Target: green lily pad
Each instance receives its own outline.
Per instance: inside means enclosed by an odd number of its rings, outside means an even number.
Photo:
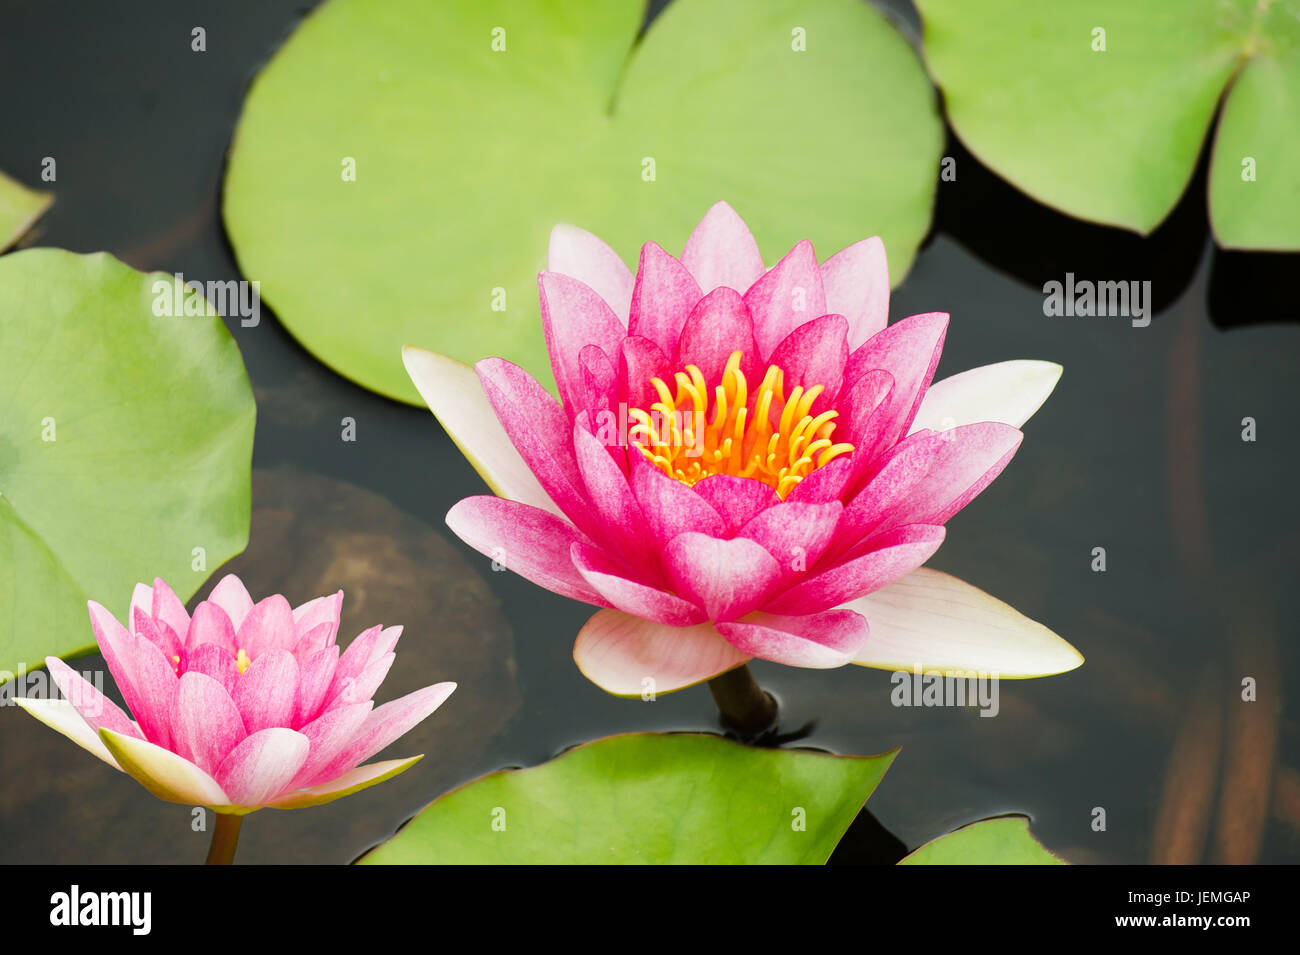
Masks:
[[[34,249],[0,257],[0,334],[6,346],[0,351],[0,672],[39,667],[47,655],[68,656],[94,647],[85,601],[96,599],[124,620],[134,583],[162,576],[182,598],[190,597],[214,569],[246,546],[249,523],[249,486],[255,403],[237,346],[218,316],[155,316],[155,283],[164,283],[170,299],[175,280],[163,274],[143,275],[104,253],[84,256],[53,249]]]
[[[894,752],[874,757],[837,756],[809,751],[752,748],[709,735],[637,733],[610,737],[580,746],[536,768],[491,773],[435,800],[386,843],[368,853],[361,861],[374,864],[487,863],[527,864],[678,863],[720,864],[737,863],[823,864],[893,760]]]
[[[536,283],[553,225],[566,221],[602,236],[632,266],[647,239],[678,253],[693,226],[714,202],[725,199],[745,217],[772,262],[801,238],[812,238],[823,258],[868,235],[882,235],[896,282],[905,274],[929,224],[943,139],[934,93],[915,52],[891,23],[862,0],[674,0],[637,43],[644,5],[634,0],[568,4],[533,0],[387,0],[328,0],[307,18],[252,86],[232,147],[224,197],[225,222],[240,265],[294,336],[327,365],[363,386],[414,404],[422,403],[401,364],[400,346],[418,344],[469,363],[490,354],[517,361],[545,383],[552,382],[539,320]]]
[[[899,865],[1063,865],[1064,861],[1041,845],[1030,832],[1027,818],[1020,816],[1008,816],[979,821],[928,842],[901,860]]]
[[[54,199],[52,194],[32,190],[0,173],[0,251],[4,251],[26,233],[32,225],[45,211]]]
[[[1222,96],[1227,98],[1213,149],[1210,195],[1211,218],[1218,241],[1229,248],[1300,249],[1300,128],[1294,120],[1300,112],[1300,0],[1057,0],[1045,3],[1032,0],[916,0],[924,23],[924,50],[931,74],[942,88],[950,121],[961,139],[980,160],[1030,196],[1076,217],[1148,233],[1168,215],[1186,188]]]

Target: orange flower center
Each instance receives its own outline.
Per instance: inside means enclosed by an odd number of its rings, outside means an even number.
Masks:
[[[732,352],[717,384],[710,390],[698,366],[690,365],[675,374],[675,392],[660,378],[650,379],[660,398],[648,411],[638,408],[629,410],[629,442],[666,475],[689,485],[715,474],[754,478],[774,488],[782,500],[810,473],[853,449],[852,444],[832,441],[838,411],[828,409],[813,417],[810,409],[824,390],[824,385],[795,386],[787,398],[784,388],[784,370],[771,364],[756,392],[751,395],[740,365],[741,351]]]

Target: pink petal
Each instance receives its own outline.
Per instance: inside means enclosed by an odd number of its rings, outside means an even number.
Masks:
[[[132,679],[135,702],[132,711],[143,737],[167,749],[172,745],[170,725],[178,684],[174,661],[167,659],[160,649],[143,636],[134,637],[135,644],[132,662]]]
[[[580,527],[591,524],[586,518],[589,508],[582,486],[572,448],[572,422],[553,398],[524,370],[502,359],[491,358],[480,361],[476,366],[488,399],[514,445],[548,495],[571,520]]]
[[[615,550],[626,561],[636,568],[644,567],[649,575],[654,576],[657,553],[653,539],[646,532],[644,515],[624,473],[618,466],[598,439],[580,426],[575,426],[573,438],[575,453],[587,496],[599,517],[604,533],[601,543]]]
[[[185,672],[196,672],[206,675],[221,684],[228,693],[233,694],[241,676],[234,656],[221,646],[213,643],[204,643],[187,653]]]
[[[906,318],[879,332],[851,354],[845,374],[845,381],[851,383],[870,370],[883,369],[893,375],[894,387],[889,399],[888,413],[883,423],[883,444],[891,444],[907,433],[939,361],[949,317],[944,313],[923,313]]]
[[[800,240],[792,250],[745,293],[744,300],[753,317],[754,336],[762,356],[769,356],[795,328],[827,313],[824,290],[813,247],[807,240]]]
[[[732,289],[723,287],[715,290],[699,301],[682,328],[673,364],[675,372],[693,364],[699,368],[708,387],[713,388],[719,381],[730,355],[737,350],[742,353],[740,368],[753,388],[757,386],[757,380],[761,375],[753,332],[753,323],[748,309],[739,294]],[[676,390],[672,383],[668,381],[671,390]]]
[[[292,651],[295,658],[300,659],[304,656],[317,650],[334,644],[337,636],[337,622],[323,622],[304,633],[300,628],[298,638]]]
[[[142,583],[137,583],[134,588],[126,619],[132,625],[136,619],[137,611],[141,611],[147,615],[152,615],[153,599],[153,587]]]
[[[368,665],[394,650],[403,632],[403,627],[399,625],[386,628],[379,626],[369,627],[351,641],[338,664],[338,674],[345,678],[355,676]]]
[[[561,399],[571,415],[576,413],[582,383],[579,356],[581,349],[588,344],[598,345],[608,354],[614,354],[626,334],[625,326],[600,296],[591,288],[580,281],[558,273],[544,272],[539,276],[539,285],[541,312],[547,346]]]
[[[333,594],[318,597],[303,604],[293,610],[294,623],[300,638],[322,624],[332,625],[329,643],[334,642],[341,615],[341,608],[345,592],[340,590]]]
[[[602,240],[588,231],[569,225],[562,224],[553,227],[550,238],[547,271],[568,276],[581,282],[596,292],[625,325],[628,321],[629,307],[633,292],[633,276],[623,260]]]
[[[840,391],[848,358],[847,323],[843,315],[827,314],[797,327],[777,346],[769,361],[784,370],[784,391],[788,397],[796,385],[802,385],[806,391],[819,384],[825,389],[811,407],[814,416],[826,410]]]
[[[216,602],[210,599],[198,604],[185,637],[185,647],[192,652],[203,645],[212,644],[234,655],[239,648],[236,644],[236,631],[232,621],[225,610]]]
[[[355,738],[335,759],[331,766],[319,775],[323,779],[335,776],[375,755],[426,718],[444,702],[456,688],[456,683],[445,682],[423,688],[372,710]]]
[[[689,626],[703,621],[705,617],[700,608],[678,596],[629,577],[630,571],[599,550],[576,542],[572,548],[571,561],[590,586],[598,592],[608,604],[624,612],[676,627]]]
[[[864,482],[882,466],[884,457],[896,443],[891,399],[894,387],[893,379],[888,371],[877,369],[868,371],[843,390],[837,403],[842,413],[835,434],[836,440],[851,443],[855,449],[847,456],[850,470],[841,495],[850,497],[859,490]]]
[[[707,502],[725,521],[724,533],[710,536],[733,536],[738,529],[764,510],[779,503],[780,499],[772,487],[756,479],[724,474],[717,474],[704,478],[692,487],[693,492]],[[692,527],[686,529],[707,532],[704,528]]]
[[[738,536],[755,541],[776,559],[787,581],[805,575],[818,561],[835,535],[843,507],[837,500],[827,503],[805,503],[789,501],[777,504],[757,515],[739,530]]]
[[[45,659],[48,670],[59,690],[92,730],[97,732],[102,726],[127,736],[139,736],[137,730],[125,713],[94,686],[60,659],[50,656]]]
[[[811,668],[833,668],[849,663],[868,638],[868,623],[865,617],[849,610],[830,610],[812,615],[784,616],[767,613],[754,613],[742,620],[721,623],[717,625],[719,632],[742,653],[787,665]]]
[[[675,354],[676,340],[666,354],[658,345],[648,339],[636,337],[631,337],[624,340],[621,347],[618,391],[624,396],[628,407],[648,410],[658,399],[657,392],[649,382],[655,377],[667,381],[674,371],[669,365],[668,355]]]
[[[254,603],[242,582],[235,574],[228,574],[215,586],[207,599],[221,608],[229,619],[232,626],[237,632]]]
[[[711,207],[687,240],[681,260],[694,277],[705,294],[721,286],[729,287],[743,294],[764,272],[764,263],[756,242],[742,219],[726,202],[718,202]]]
[[[128,632],[106,608],[92,600],[87,603],[93,631],[102,654],[129,710],[134,714],[142,707],[142,702],[135,690],[133,677],[135,636]]]
[[[238,629],[236,640],[238,649],[243,649],[249,657],[255,659],[268,651],[278,649],[291,651],[297,640],[297,631],[293,620],[291,607],[283,595],[276,594],[267,597],[255,604]]]
[[[361,702],[336,707],[298,730],[309,739],[310,745],[309,756],[287,788],[298,789],[315,783],[317,777],[356,735],[373,709],[373,701],[368,699]]]
[[[144,637],[161,651],[166,658],[175,662],[179,661],[183,654],[182,640],[170,626],[160,619],[152,617],[137,609],[134,629],[136,634]]]
[[[173,718],[174,748],[177,753],[189,759],[206,772],[212,774],[231,752],[248,734],[236,704],[222,684],[203,673],[191,670],[179,678]]]
[[[356,677],[345,680],[326,707],[327,711],[343,706],[370,701],[385,678],[395,660],[395,653],[390,652],[368,663]]]
[[[248,736],[227,756],[216,773],[217,780],[233,805],[252,808],[259,807],[283,791],[297,773],[309,754],[310,743],[306,735],[280,726],[261,730]]]
[[[383,628],[376,626],[368,629],[352,640],[337,665],[331,685],[326,695],[326,710],[339,703],[353,703],[368,699],[373,693],[373,688],[363,696],[356,695],[374,680],[373,665],[380,664],[385,674],[392,661],[391,656],[402,631],[401,627]],[[382,680],[382,672],[378,682],[373,682],[376,689]]]
[[[299,661],[300,671],[292,725],[301,726],[318,716],[327,693],[332,684],[339,659],[339,647],[335,644],[310,653]]]
[[[912,524],[944,524],[991,483],[1014,456],[1023,438],[1022,432],[1011,426],[992,421],[959,427],[927,438],[933,452],[928,468],[923,475],[903,489],[900,500],[888,511],[880,525],[884,528]]]
[[[786,498],[787,503],[824,503],[839,499],[851,474],[853,465],[853,455],[857,452],[852,452],[848,455],[838,457],[827,464],[815,470],[796,485]]]
[[[185,609],[184,604],[162,578],[155,578],[153,586],[153,595],[152,616],[165,623],[179,636],[187,633],[190,621],[189,615]]]
[[[894,526],[917,522],[906,520],[892,520],[895,514],[903,516],[902,504],[934,465],[941,446],[935,435],[927,432],[909,436],[891,449],[882,467],[853,498],[845,511],[834,553],[847,552],[867,535],[883,525]]]
[[[299,673],[297,661],[288,649],[269,649],[256,656],[241,677],[233,696],[249,734],[271,727],[288,726],[294,713]]]
[[[652,241],[642,247],[631,306],[629,334],[651,340],[668,355],[674,353],[684,324],[703,294],[698,283],[685,266]]]
[[[684,531],[697,531],[713,536],[723,536],[727,531],[727,524],[715,508],[691,487],[666,475],[639,455],[631,463],[631,487],[641,506],[648,530],[661,547]]]
[[[781,570],[775,559],[759,544],[744,538],[721,540],[700,533],[686,532],[671,540],[663,553],[668,571],[678,593],[693,600],[701,606],[712,621],[727,620],[742,616],[759,605],[781,578]]]
[[[921,525],[910,525],[887,532],[875,539],[875,549],[860,557],[831,567],[795,586],[767,603],[764,609],[777,613],[802,615],[818,613],[881,588],[921,566],[938,548],[944,537],[944,528]]]
[[[559,514],[559,508],[549,497],[511,441],[488,400],[476,371],[467,365],[437,353],[407,346],[402,351],[404,366],[420,394],[458,448],[492,490],[500,496]]]
[[[451,530],[470,546],[521,576],[552,592],[603,607],[606,603],[583,579],[573,566],[569,557],[572,544],[587,539],[573,525],[544,511],[514,502],[487,496],[464,498],[453,506],[446,516],[446,521]]]
[[[844,315],[849,320],[848,347],[854,350],[872,336],[886,327],[890,294],[890,282],[885,249],[880,237],[871,237],[850,245],[827,260],[821,267],[828,311]]]
[[[585,345],[579,353],[580,374],[582,382],[580,393],[579,413],[589,413],[593,422],[601,411],[611,411],[611,398],[616,402],[615,391],[617,384],[617,374],[609,357],[602,349],[595,345]],[[616,407],[612,412],[617,413]]]
[[[593,615],[578,634],[573,653],[575,661],[583,674],[607,692],[622,696],[639,696],[648,691],[655,694],[674,691],[709,679],[748,661],[749,657],[734,648],[708,622],[689,627],[673,627],[614,610],[602,610]]]

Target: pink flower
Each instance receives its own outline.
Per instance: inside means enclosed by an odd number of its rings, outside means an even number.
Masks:
[[[804,668],[849,664],[1038,676],[1074,668],[1083,658],[1055,634],[966,583],[921,567],[943,541],[946,522],[999,475],[1021,443],[1020,425],[1043,403],[1061,373],[1049,362],[1014,361],[978,368],[931,385],[948,323],[947,314],[927,312],[887,325],[889,283],[883,245],[877,237],[857,242],[820,264],[805,240],[768,270],[746,225],[728,205],[718,202],[694,229],[679,260],[652,242],[644,245],[635,277],[602,240],[570,226],[552,233],[548,270],[539,276],[542,320],[560,403],[523,369],[497,357],[480,361],[473,370],[440,355],[407,347],[405,365],[427,403],[497,495],[463,499],[447,515],[448,526],[467,543],[544,588],[601,607],[580,632],[573,653],[583,673],[613,694],[639,695],[648,677],[660,693],[706,680],[756,657]]]
[[[33,715],[116,768],[124,770],[158,798],[240,815],[263,807],[289,809],[326,803],[392,777],[413,765],[421,756],[360,765],[430,715],[455,690],[455,683],[439,683],[375,708],[372,698],[392,663],[401,627],[372,627],[355,638],[341,656],[336,641],[343,591],[293,607],[279,594],[254,603],[239,578],[228,574],[190,616],[174,592],[159,578],[152,587],[138,584],[131,602],[129,632],[101,604],[89,602],[90,619],[101,651],[134,720],[56,657],[45,661],[65,700],[16,699]]]

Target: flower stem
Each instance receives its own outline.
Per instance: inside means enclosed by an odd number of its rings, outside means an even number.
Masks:
[[[766,729],[775,722],[777,711],[775,700],[758,685],[747,665],[742,665],[708,680],[709,689],[721,714],[723,723],[747,735],[754,735]]]
[[[243,815],[217,813],[212,840],[205,864],[210,865],[228,865],[232,863],[236,849],[243,817]]]

